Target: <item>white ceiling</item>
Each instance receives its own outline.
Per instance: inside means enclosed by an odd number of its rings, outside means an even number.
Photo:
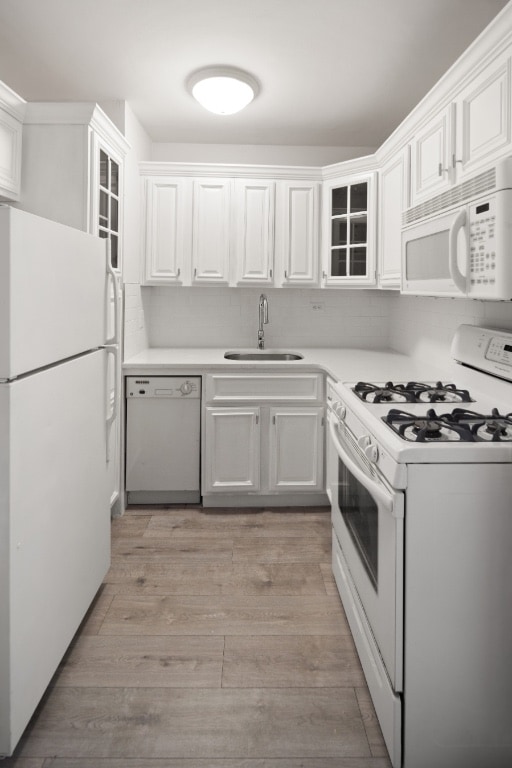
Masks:
[[[506,0],[0,0],[0,78],[28,101],[84,100],[91,101],[127,100],[154,142],[165,142],[331,146],[379,146],[488,23],[506,4]],[[228,117],[210,115],[191,99],[184,84],[191,71],[206,65],[233,65],[254,74],[261,84],[261,94],[244,112]]]

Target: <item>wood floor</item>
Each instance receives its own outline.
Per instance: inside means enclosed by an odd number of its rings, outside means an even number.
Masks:
[[[112,568],[13,758],[1,762],[2,768],[276,768],[391,768],[330,567],[330,518],[326,510],[288,511],[203,511],[196,508],[134,509],[113,521]]]

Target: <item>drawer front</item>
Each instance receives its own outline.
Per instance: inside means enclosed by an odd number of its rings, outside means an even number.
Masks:
[[[270,401],[279,402],[283,401],[322,402],[323,398],[323,376],[319,374],[291,374],[211,374],[206,376],[206,398],[208,402]]]

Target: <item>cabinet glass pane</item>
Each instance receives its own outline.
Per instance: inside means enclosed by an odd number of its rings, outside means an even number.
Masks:
[[[350,208],[352,213],[367,211],[367,182],[356,184],[351,186],[351,201]]]
[[[108,189],[109,185],[109,181],[108,177],[109,171],[109,159],[106,153],[102,150],[100,150],[100,185]]]
[[[118,232],[118,200],[114,198],[111,198],[111,210],[110,223],[110,227],[114,232]]]
[[[108,195],[104,190],[100,190],[99,201],[99,222],[100,226],[108,226],[109,215],[108,206],[109,202]]]
[[[364,216],[352,217],[350,223],[350,240],[351,244],[358,243],[367,243],[367,218],[368,217]]]
[[[118,195],[119,193],[119,168],[118,164],[111,160],[110,163],[110,189],[113,194]]]
[[[332,219],[332,246],[347,245],[347,219]]]
[[[347,214],[348,210],[348,187],[341,187],[332,190],[332,216]]]
[[[367,251],[366,247],[354,247],[350,249],[350,270],[349,274],[355,276],[366,276],[367,260]]]
[[[118,266],[118,239],[117,235],[111,234],[110,238],[111,248],[111,265],[115,270]]]
[[[334,277],[343,277],[347,275],[347,249],[345,248],[331,250],[331,275]]]

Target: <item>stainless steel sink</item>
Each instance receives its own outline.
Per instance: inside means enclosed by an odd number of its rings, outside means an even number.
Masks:
[[[225,359],[243,361],[291,361],[303,359],[302,355],[294,353],[284,352],[257,351],[255,352],[227,352],[223,355]]]

